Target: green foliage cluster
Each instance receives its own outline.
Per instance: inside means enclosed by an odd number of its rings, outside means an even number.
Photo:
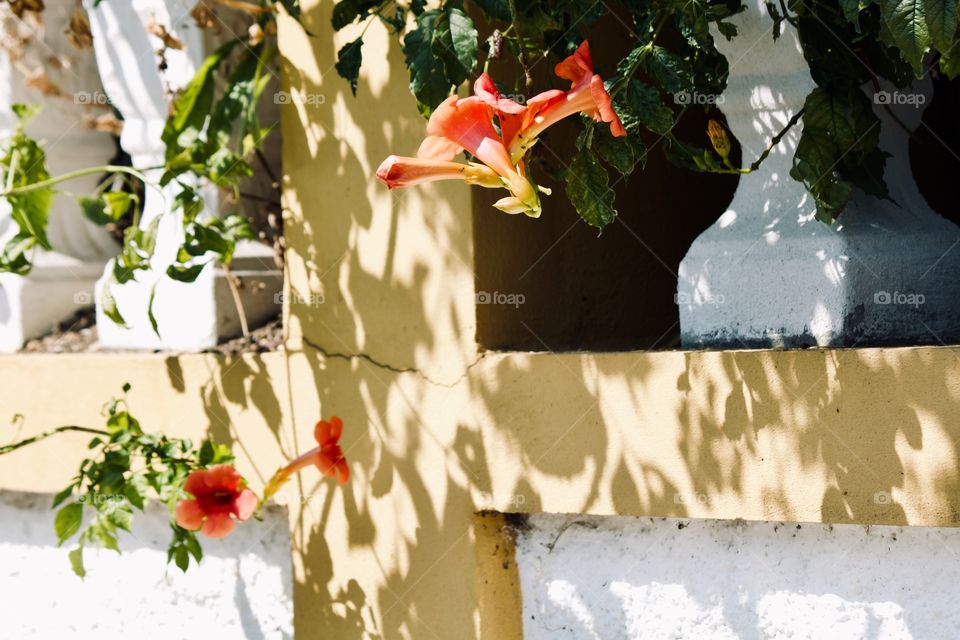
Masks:
[[[177,502],[187,497],[182,488],[190,472],[219,464],[231,463],[234,459],[229,447],[206,440],[198,448],[188,439],[171,438],[160,433],[145,433],[136,418],[129,413],[125,396],[109,402],[104,429],[70,426],[61,427],[27,440],[0,448],[1,455],[62,432],[73,431],[95,434],[88,444],[91,455],[82,461],[74,478],[53,500],[53,508],[58,508],[54,524],[59,546],[74,539],[76,545],[68,554],[74,572],[81,577],[85,576],[83,549],[88,544],[120,552],[117,536],[120,531],[130,532],[135,512],[143,512],[148,499],[158,500],[167,505],[172,533],[168,549],[168,560],[186,572],[191,558],[198,563],[202,557],[202,550],[195,533],[178,526],[172,517]],[[131,388],[125,384],[124,394]]]
[[[153,167],[98,166],[50,178],[41,144],[26,133],[25,126],[37,108],[15,105],[20,124],[12,138],[0,150],[0,196],[9,202],[18,231],[0,251],[0,270],[26,275],[31,271],[33,248],[52,249],[45,232],[56,185],[84,175],[103,175],[95,192],[77,197],[79,209],[86,218],[99,226],[117,226],[126,221],[120,253],[114,260],[101,297],[105,313],[118,324],[125,325],[111,292],[111,286],[135,280],[138,273],[149,268],[154,254],[159,217],[142,226],[141,190],[174,187],[163,215],[180,215],[185,237],[165,275],[180,282],[193,282],[209,263],[229,264],[239,240],[256,238],[248,220],[237,212],[219,218],[205,214],[201,185],[208,184],[234,192],[236,202],[240,199],[240,181],[254,174],[250,162],[276,124],[261,125],[256,110],[275,71],[269,67],[276,61],[277,47],[263,35],[274,33],[277,6],[299,19],[299,0],[259,1],[263,11],[251,15],[251,23],[260,29],[236,36],[211,54],[175,100],[161,136],[166,148],[163,166]],[[145,174],[158,170],[161,177],[155,184]],[[156,332],[151,296],[149,319]]]
[[[743,9],[740,0],[618,0],[598,3],[584,0],[448,0],[430,8],[421,0],[400,4],[392,0],[338,0],[333,11],[333,28],[338,31],[352,24],[380,21],[401,41],[410,76],[410,89],[424,116],[492,60],[511,60],[516,71],[513,83],[500,87],[507,96],[530,95],[532,87],[531,66],[546,57],[555,62],[570,54],[596,24],[605,18],[614,27],[627,26],[633,41],[621,52],[615,70],[599,70],[629,135],[615,140],[605,128],[584,119],[575,155],[563,169],[567,195],[585,221],[601,230],[617,216],[612,185],[642,168],[650,146],[656,144],[673,163],[696,172],[747,173],[757,168],[766,155],[749,167],[734,168],[701,140],[679,140],[675,125],[692,109],[713,110],[713,100],[682,100],[683,95],[718,96],[726,86],[729,64],[716,48],[714,37],[735,38],[738,30],[728,19]],[[831,223],[845,206],[855,187],[882,198],[888,196],[883,181],[884,153],[878,148],[879,128],[870,95],[883,79],[902,89],[932,68],[953,78],[958,72],[957,33],[959,0],[778,0],[767,5],[774,22],[774,37],[780,36],[785,20],[796,27],[817,88],[808,97],[802,115],[804,130],[792,173],[814,195],[819,219]],[[356,94],[362,59],[363,34],[339,50],[337,68]]]

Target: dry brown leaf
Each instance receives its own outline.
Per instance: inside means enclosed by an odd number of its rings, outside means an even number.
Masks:
[[[60,87],[51,80],[47,74],[46,70],[38,67],[34,70],[26,74],[26,85],[30,88],[34,89],[48,96],[60,96],[64,95]]]
[[[40,13],[45,9],[44,0],[7,0],[8,3],[13,13],[19,18],[23,18],[25,12],[29,12]]]
[[[191,15],[199,28],[206,30],[210,30],[217,34],[222,33],[222,24],[211,7],[207,6],[202,0],[193,7]]]
[[[97,131],[106,132],[119,137],[123,128],[123,122],[111,113],[95,116],[88,114],[84,116],[83,121],[84,126]]]
[[[156,22],[151,16],[146,28],[148,33],[157,37],[161,40],[165,49],[183,50],[184,46],[182,42],[174,36],[168,32],[165,26]]]
[[[90,26],[89,21],[85,12],[82,8],[77,7],[71,17],[68,27],[65,32],[71,44],[78,49],[88,49],[92,47],[93,41],[93,37]]]

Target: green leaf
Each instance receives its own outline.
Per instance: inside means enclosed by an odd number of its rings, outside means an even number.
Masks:
[[[98,518],[91,526],[89,530],[89,536],[105,548],[120,553],[117,537],[114,533],[115,527],[102,518]]]
[[[417,101],[420,112],[426,117],[450,94],[453,85],[446,78],[443,62],[434,55],[432,47],[434,32],[434,25],[440,12],[434,9],[426,11],[417,17],[417,29],[407,33],[404,39],[403,50],[410,73],[410,89]]]
[[[21,123],[7,145],[6,152],[0,160],[0,171],[3,177],[3,188],[7,189],[27,187],[51,178],[46,168],[46,156],[39,144],[25,133]],[[32,237],[37,244],[46,249],[51,249],[46,233],[49,212],[54,196],[54,189],[48,186],[17,194],[10,194],[5,197],[10,206],[10,215],[19,229],[18,237]]]
[[[614,194],[609,185],[609,178],[605,169],[601,166],[592,152],[584,150],[576,154],[565,176],[567,196],[585,222],[601,230],[615,219],[617,213],[614,207]]]
[[[177,546],[173,552],[174,560],[177,567],[181,569],[181,571],[186,572],[189,566],[189,553],[187,547],[180,545],[182,546]]]
[[[200,274],[207,263],[203,262],[197,264],[186,266],[175,264],[169,266],[166,272],[167,276],[176,281],[186,283],[191,283],[195,281]]]
[[[180,95],[173,103],[172,113],[166,122],[161,138],[167,146],[167,161],[178,155],[180,147],[188,147],[199,134],[211,112],[215,89],[215,71],[240,40],[232,39],[209,55]],[[186,139],[181,138],[186,134]]]
[[[478,33],[470,17],[460,9],[447,6],[435,20],[431,47],[433,54],[443,62],[444,73],[449,84],[455,86],[461,84],[472,74],[477,63]]]
[[[128,211],[133,201],[131,194],[124,192],[106,192],[99,197],[81,196],[76,199],[85,217],[95,224],[102,226],[118,222]]]
[[[247,51],[227,80],[226,90],[213,109],[211,117],[205,133],[206,141],[203,152],[207,157],[206,161],[221,148],[229,147],[236,128],[237,138],[242,138],[250,128],[258,127],[255,114],[257,85],[259,73],[266,57],[262,44]],[[179,157],[172,165],[168,163],[167,170],[175,172],[180,162]],[[203,161],[203,158],[191,158],[192,161]]]
[[[185,545],[190,554],[194,557],[194,560],[198,563],[202,560],[203,554],[201,546],[195,534],[189,531],[185,541]]]
[[[849,22],[854,25],[857,32],[860,33],[861,29],[859,17],[860,12],[865,8],[866,8],[862,0],[839,0],[839,3],[844,16],[847,20]]]
[[[808,96],[805,102],[803,119],[804,127],[820,129],[830,135],[840,156],[850,153],[862,156],[868,151],[876,147],[879,142],[880,128],[879,121],[872,108],[868,97],[857,86],[843,85],[836,86],[832,85],[827,87],[817,87]]]
[[[939,63],[940,71],[946,75],[951,80],[960,77],[960,56],[956,51],[950,55],[941,55]]]
[[[145,505],[144,494],[146,487],[145,481],[141,475],[138,474],[133,476],[124,484],[123,495],[133,506],[142,511]]]
[[[71,484],[54,496],[51,508],[55,508],[65,501],[67,498],[71,497],[74,491],[75,487],[73,484]]]
[[[10,106],[21,126],[25,126],[30,121],[40,112],[41,108],[39,104],[31,104],[15,103]]]
[[[151,326],[153,333],[159,338],[160,336],[158,328],[158,323],[154,311],[154,303],[158,282],[153,283],[155,284],[151,287],[147,310],[148,320]]]
[[[0,271],[11,272],[20,275],[26,275],[32,270],[32,265],[26,253],[31,250],[37,243],[36,237],[22,232],[17,234],[4,245],[0,258]]]
[[[56,514],[54,526],[58,541],[58,546],[77,533],[81,525],[82,519],[83,504],[74,502],[63,507]]]
[[[119,326],[123,327],[127,326],[123,317],[120,313],[113,295],[110,289],[111,282],[116,282],[111,273],[111,277],[105,280],[102,288],[100,301],[102,310],[106,316]],[[114,258],[114,264],[116,268],[117,261]]]
[[[926,0],[880,0],[881,14],[896,44],[905,60],[909,62],[918,76],[923,72],[922,66],[923,58],[930,46],[931,41],[924,9]]]
[[[233,455],[229,446],[215,443],[209,440],[204,440],[200,448],[198,455],[198,465],[205,467],[215,464],[227,463],[233,461]]]
[[[85,577],[86,573],[83,560],[83,546],[79,546],[69,552],[68,556],[73,572],[81,579]]]
[[[346,44],[338,51],[337,60],[335,67],[339,75],[349,82],[353,96],[356,96],[357,87],[362,60],[362,47],[363,41],[361,37],[353,41]]]
[[[846,205],[852,193],[852,185],[841,177],[836,167],[836,154],[834,144],[823,130],[805,127],[796,151],[790,175],[797,180],[803,182],[815,200],[817,218],[830,224],[838,217]]]
[[[923,0],[922,5],[930,38],[939,51],[948,52],[952,50],[957,32],[958,20],[958,6],[960,0]]]
[[[118,528],[130,532],[133,518],[133,513],[127,506],[122,503],[112,503],[118,505],[106,512],[105,517],[110,524]]]
[[[641,139],[637,135],[615,138],[611,135],[606,125],[591,124],[595,129],[590,148],[605,162],[613,167],[624,176],[633,172],[636,163],[644,164],[646,155],[646,148]]]
[[[334,5],[332,19],[332,23],[334,30],[338,31],[351,24],[359,18],[363,18],[367,16],[370,10],[378,4],[378,0],[342,0]]]
[[[174,198],[173,211],[182,210],[185,224],[191,222],[203,211],[204,203],[203,199],[195,189],[188,187],[184,187]]]
[[[632,136],[637,135],[642,127],[661,135],[668,133],[674,126],[674,114],[670,108],[661,103],[659,94],[654,88],[639,80],[634,79],[629,82],[622,93],[622,100],[618,100],[614,105],[628,134]]]
[[[473,0],[474,4],[482,10],[488,18],[507,22],[512,20],[508,0]],[[421,8],[424,0],[419,0]]]
[[[666,92],[674,94],[695,89],[693,78],[693,68],[688,61],[677,56],[661,46],[654,46],[646,62],[647,68],[653,77]]]

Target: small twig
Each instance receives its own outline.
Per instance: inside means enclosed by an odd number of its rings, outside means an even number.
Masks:
[[[526,88],[529,92],[533,86],[533,79],[527,61],[523,35],[521,34],[519,13],[516,4],[516,0],[508,0],[511,17],[511,27],[515,29],[519,52],[519,62],[524,75]]]
[[[270,178],[271,182],[275,189],[279,191],[281,184],[276,175],[270,166],[266,158],[260,148],[255,148],[255,154],[263,168]]]
[[[239,288],[237,282],[238,278],[233,274],[228,265],[224,264],[223,267],[232,296],[238,313],[242,334],[245,339],[250,337],[247,319],[240,295]]]
[[[756,171],[773,150],[792,127],[797,124],[802,117],[805,109],[801,108],[788,122],[782,130],[772,138],[771,142],[758,158],[750,166],[747,172],[751,172]]]
[[[54,435],[65,432],[80,432],[107,436],[110,434],[103,430],[71,425],[60,427],[14,443],[0,447],[0,455],[6,454],[20,448],[45,439]]]
[[[250,192],[239,191],[239,197],[271,205],[280,208],[281,204],[278,201],[263,197],[256,194],[248,193]]]

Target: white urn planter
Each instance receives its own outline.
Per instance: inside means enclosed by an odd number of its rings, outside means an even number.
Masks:
[[[97,131],[88,126],[88,117],[104,114],[106,109],[94,58],[90,51],[80,51],[68,42],[64,29],[75,7],[71,2],[49,3],[44,15],[45,22],[33,24],[30,18],[18,19],[5,7],[0,15],[3,28],[12,42],[25,37],[27,42],[21,51],[0,50],[0,139],[9,139],[18,124],[11,107],[14,103],[39,104],[40,112],[27,127],[27,133],[45,145],[47,170],[53,175],[107,163],[117,151],[111,134]],[[28,276],[0,273],[0,352],[15,352],[29,339],[43,334],[84,306],[92,305],[95,284],[106,262],[117,253],[119,246],[107,232],[86,220],[72,196],[63,193],[56,195],[49,215],[48,236],[55,251],[36,250],[32,271]],[[0,203],[0,242],[4,242],[17,233],[7,202]],[[71,182],[66,188],[81,193],[94,189],[100,177],[88,176]]]
[[[928,207],[910,172],[907,133],[894,123],[880,105],[873,105],[881,121],[880,147],[889,153],[884,177],[895,204],[858,192],[835,224],[828,226],[815,219],[814,199],[789,174],[802,129],[802,121],[787,133],[758,171],[743,176],[727,211],[693,243],[680,266],[677,296],[683,347],[692,348],[843,346],[956,342],[960,337],[960,229]],[[772,40],[773,23],[762,0],[749,0],[747,10],[734,18],[741,34],[729,42],[715,33],[717,46],[730,62],[730,75],[722,106],[731,130],[742,144],[744,167],[754,160],[800,109],[814,86],[794,28],[785,22],[780,39]],[[918,128],[925,103],[890,106],[908,128]],[[930,97],[929,82],[914,89]]]
[[[165,150],[161,137],[172,94],[185,86],[216,43],[209,43],[189,13],[196,3],[183,0],[125,0],[121,2],[102,2],[94,8],[92,0],[84,0],[89,14],[100,75],[108,97],[125,119],[120,145],[131,155],[135,168],[162,166]],[[108,348],[139,349],[202,350],[240,332],[240,317],[222,266],[207,266],[194,283],[179,283],[165,276],[166,269],[173,261],[183,236],[181,215],[167,215],[175,190],[147,188],[141,225],[145,227],[160,215],[155,252],[149,270],[138,272],[134,281],[110,287],[126,327],[115,324],[103,311],[101,286],[97,287],[97,325],[101,345]],[[231,266],[233,273],[249,285],[239,290],[244,310],[251,327],[277,315],[283,274],[275,267],[271,248],[249,241],[239,246]],[[146,30],[152,20],[185,45],[182,50],[166,50],[166,69],[158,69],[161,41]],[[206,203],[205,215],[218,215],[219,198],[216,188],[202,185]],[[149,299],[156,283],[153,309],[159,336],[153,331],[148,317]],[[146,172],[149,178],[158,179],[161,171]],[[102,280],[106,280],[113,265],[108,265]],[[224,29],[226,37],[231,35],[231,29]]]

